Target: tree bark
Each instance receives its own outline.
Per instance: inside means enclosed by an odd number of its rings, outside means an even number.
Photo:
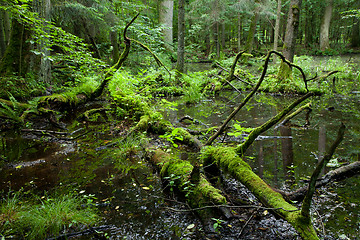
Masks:
[[[256,32],[256,28],[259,17],[259,10],[261,10],[257,7],[254,12],[254,14],[251,20],[251,22],[249,30],[246,41],[245,46],[245,50],[247,53],[251,53],[253,49],[254,41],[254,37]]]
[[[5,19],[5,12],[4,10],[0,10],[0,60],[4,54],[6,49],[6,44],[5,29],[4,25]]]
[[[291,0],[290,5],[288,16],[285,36],[283,48],[283,54],[286,59],[291,62],[293,62],[293,60],[295,52],[296,41],[298,33],[300,12],[302,0]],[[279,69],[278,78],[281,81],[285,79],[289,79],[291,75],[291,68],[286,64],[282,62]]]
[[[282,1],[280,0],[278,0],[277,11],[277,16],[275,24],[274,35],[274,41],[273,50],[276,51],[277,51],[279,38],[280,29],[281,11]],[[276,56],[274,56],[273,60],[275,64],[276,62]]]
[[[320,50],[323,51],[330,48],[329,37],[329,32],[331,19],[333,6],[333,0],[327,0],[326,5],[325,11],[322,20],[320,34]]]
[[[25,28],[25,26],[20,23],[17,19],[12,19],[12,27],[10,39],[8,46],[0,63],[0,74],[7,75],[17,74],[18,75],[23,76],[27,73],[29,68],[30,50],[30,43],[26,40],[30,39],[31,34],[30,31]]]
[[[172,0],[162,0],[160,3],[159,20],[160,24],[164,27],[162,30],[163,35],[166,49],[171,50],[172,52],[173,38],[173,15],[174,1]]]
[[[176,70],[180,73],[184,73],[185,61],[184,57],[185,53],[185,0],[179,0],[178,5],[178,40],[177,59],[177,63]]]

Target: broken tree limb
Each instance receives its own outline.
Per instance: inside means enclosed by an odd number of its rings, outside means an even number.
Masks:
[[[314,93],[310,92],[298,99],[288,106],[282,111],[262,125],[258,127],[253,129],[248,136],[248,139],[243,143],[236,147],[236,151],[240,156],[244,154],[245,152],[255,140],[261,134],[269,129],[276,124],[284,117],[293,109],[302,102],[306,100],[308,98],[315,95]]]
[[[238,80],[244,83],[249,85],[254,86],[254,84],[241,79],[242,78],[240,78],[236,75],[234,74],[233,76]],[[216,61],[216,65],[223,70],[228,73],[230,72],[224,68],[217,62]]]
[[[331,158],[337,147],[341,142],[344,136],[345,128],[345,124],[341,123],[336,140],[335,141],[331,146],[328,152],[327,153],[317,165],[311,177],[308,188],[307,194],[306,194],[302,204],[301,215],[307,218],[311,217],[310,216],[310,209],[312,197],[315,191],[316,180],[317,180],[324,166],[328,163]]]
[[[164,69],[168,72],[170,80],[171,78],[171,73],[168,69],[159,58],[148,46],[142,43],[141,42],[134,39],[128,39],[138,44],[145,50],[149,52],[154,58],[158,65],[164,67]]]
[[[193,166],[189,161],[181,160],[159,149],[148,151],[150,162],[158,168],[162,179],[173,182],[180,191],[184,194],[188,202],[192,208],[197,208],[212,205],[219,205],[221,206],[227,203],[226,198],[222,194],[220,190],[215,188],[209,183],[204,175],[198,171],[200,169]],[[209,211],[209,209],[199,209],[198,212],[204,218],[208,218],[212,215]]]
[[[271,52],[270,52],[267,57],[265,61],[264,68],[261,76],[257,84],[254,88],[245,98],[242,102],[228,117],[224,122],[222,125],[214,135],[208,139],[208,140],[205,145],[211,145],[216,138],[223,133],[227,125],[250,99],[251,99],[254,94],[256,93],[264,79],[265,79],[265,75],[267,70],[268,65],[271,54]],[[242,56],[240,54],[240,53],[238,55]]]
[[[274,190],[252,171],[251,167],[239,156],[234,148],[230,147],[212,147],[208,146],[203,152],[201,157],[204,165],[214,164],[223,171],[227,172],[243,184],[256,196],[259,201],[267,207],[275,208],[273,212],[291,224],[298,232],[302,238],[307,240],[318,239],[316,232],[313,227],[311,222],[311,218],[303,216],[300,210],[286,201],[282,196],[282,195]]]
[[[122,53],[117,63],[110,68],[104,75],[104,79],[95,91],[91,94],[90,99],[94,99],[100,96],[105,88],[107,84],[111,79],[115,71],[119,69],[127,58],[129,54],[131,46],[131,40],[127,37],[126,32],[127,34],[127,30],[130,26],[136,19],[139,15],[141,13],[138,13],[126,26],[124,29],[123,35],[125,46],[125,48]]]
[[[216,138],[223,133],[227,125],[235,116],[242,108],[252,97],[257,91],[265,78],[265,77],[270,59],[271,55],[274,54],[278,55],[284,62],[290,66],[293,66],[297,68],[301,71],[307,89],[306,81],[306,77],[302,69],[299,67],[291,63],[287,60],[285,58],[283,55],[275,51],[270,51],[266,57],[265,60],[262,73],[258,81],[258,82],[254,88],[245,98],[242,102],[228,117],[224,122],[221,127],[219,127],[218,131],[207,141],[205,145],[211,145]],[[241,55],[240,52],[238,55],[242,56]]]
[[[296,111],[289,115],[285,117],[283,121],[276,126],[275,129],[279,128],[279,127],[284,125],[288,122],[293,118],[295,117],[302,112],[302,111],[307,110],[311,112],[312,110],[311,106],[311,102],[310,102],[306,104],[297,109]]]

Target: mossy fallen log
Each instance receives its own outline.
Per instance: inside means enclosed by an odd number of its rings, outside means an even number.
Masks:
[[[252,171],[251,167],[239,157],[235,149],[230,147],[207,147],[203,152],[202,157],[204,165],[215,164],[220,168],[231,174],[235,178],[247,187],[259,200],[263,204],[268,207],[273,208],[273,212],[290,223],[298,232],[303,239],[318,239],[316,232],[312,225],[310,217],[306,217],[301,214],[301,210],[292,205],[285,200],[282,195],[274,190]]]
[[[220,190],[211,185],[203,174],[199,172],[199,168],[192,165],[189,161],[181,160],[176,156],[171,155],[159,149],[148,151],[150,162],[158,168],[162,179],[173,183],[184,195],[187,201],[192,208],[197,208],[206,206],[223,205],[227,203],[226,199],[222,194]],[[210,208],[205,208],[197,211],[203,220],[208,220],[216,214],[215,209],[219,212],[218,208]]]

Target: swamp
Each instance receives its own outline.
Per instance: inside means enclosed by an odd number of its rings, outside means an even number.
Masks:
[[[0,239],[275,239],[357,239],[360,234],[360,153],[358,147],[360,140],[360,53],[359,6],[356,1],[274,1],[220,1],[216,0],[166,1],[105,1],[19,0],[0,3],[0,73]],[[326,27],[329,7],[334,13],[332,24]],[[310,30],[309,21],[320,30]]]

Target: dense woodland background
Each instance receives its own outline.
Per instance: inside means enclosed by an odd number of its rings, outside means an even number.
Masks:
[[[259,0],[255,1],[241,0],[231,0],[151,1],[102,1],[82,0],[78,1],[44,0],[24,1],[21,1],[2,1],[0,15],[0,54],[1,60],[0,71],[3,75],[20,76],[35,79],[40,82],[49,83],[64,78],[64,74],[76,66],[83,67],[85,57],[93,58],[97,65],[91,64],[81,69],[84,73],[98,67],[116,62],[120,52],[124,47],[122,31],[135,14],[140,12],[140,18],[130,27],[129,36],[147,45],[166,63],[177,61],[177,48],[180,34],[184,33],[185,59],[191,61],[222,59],[244,50],[254,53],[264,53],[273,49],[283,49],[289,9],[295,4],[299,6],[298,34],[295,40],[296,54],[321,54],[330,55],[353,52],[360,46],[359,1],[353,0],[341,0],[281,1]],[[154,61],[141,47],[137,46],[126,65],[136,69],[147,68],[154,65]],[[184,28],[178,28],[179,5],[184,4],[184,23],[180,17],[180,22],[184,24]],[[81,57],[75,55],[74,49],[85,54]],[[63,34],[68,37],[60,37],[60,30],[55,28],[62,28]]]

